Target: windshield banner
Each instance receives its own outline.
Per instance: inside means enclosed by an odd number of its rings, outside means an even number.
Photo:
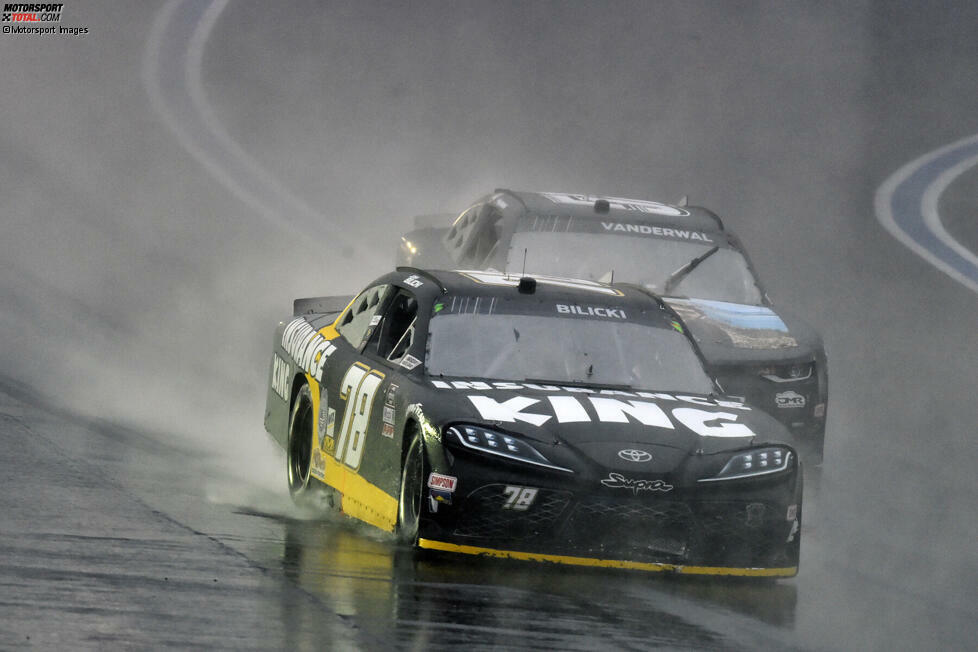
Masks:
[[[562,215],[528,215],[520,220],[517,226],[517,232],[580,233],[659,238],[681,241],[687,241],[720,246],[728,246],[721,234],[683,228],[676,226],[663,226],[641,218],[625,221],[613,219],[593,219]]]

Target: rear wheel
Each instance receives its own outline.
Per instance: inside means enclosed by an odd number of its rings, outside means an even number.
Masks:
[[[412,545],[417,542],[418,536],[423,494],[424,455],[422,441],[420,435],[415,432],[411,437],[403,463],[398,510],[398,519],[397,536],[400,541]]]
[[[314,419],[311,394],[307,385],[303,385],[296,395],[290,415],[288,436],[287,463],[288,486],[293,500],[298,503],[307,500],[309,491]]]

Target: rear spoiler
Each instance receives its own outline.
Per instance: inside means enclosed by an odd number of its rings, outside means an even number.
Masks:
[[[348,296],[335,296],[304,298],[295,299],[293,302],[293,315],[297,316],[309,314],[340,313],[354,298],[353,294]]]
[[[430,214],[418,215],[413,218],[415,229],[440,228],[446,228],[450,227],[458,216],[456,213],[441,213],[437,214]]]

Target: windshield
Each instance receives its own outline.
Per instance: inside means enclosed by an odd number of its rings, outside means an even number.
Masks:
[[[445,310],[431,318],[427,368],[430,375],[498,380],[620,386],[641,389],[682,391],[705,394],[713,392],[714,388],[689,342],[677,330],[617,319],[592,319],[580,316],[549,316],[537,314],[475,313],[455,313]]]
[[[707,253],[716,244],[620,235],[573,232],[516,232],[512,238],[507,269],[522,269],[524,248],[527,252],[526,271],[609,282],[612,269],[615,281],[639,283],[656,293],[663,293],[667,278],[694,259]],[[722,301],[741,304],[762,305],[762,295],[744,258],[737,250],[721,246],[714,254],[709,256],[669,288],[669,295]]]

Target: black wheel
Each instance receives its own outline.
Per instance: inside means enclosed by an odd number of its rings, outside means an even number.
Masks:
[[[290,416],[287,455],[287,464],[288,484],[291,496],[297,503],[305,500],[309,492],[313,431],[313,408],[311,394],[307,385],[303,385],[297,394],[294,401]]]
[[[417,542],[422,504],[424,480],[424,452],[421,438],[418,433],[414,433],[410,440],[403,464],[399,499],[397,536],[399,541],[413,545]]]

